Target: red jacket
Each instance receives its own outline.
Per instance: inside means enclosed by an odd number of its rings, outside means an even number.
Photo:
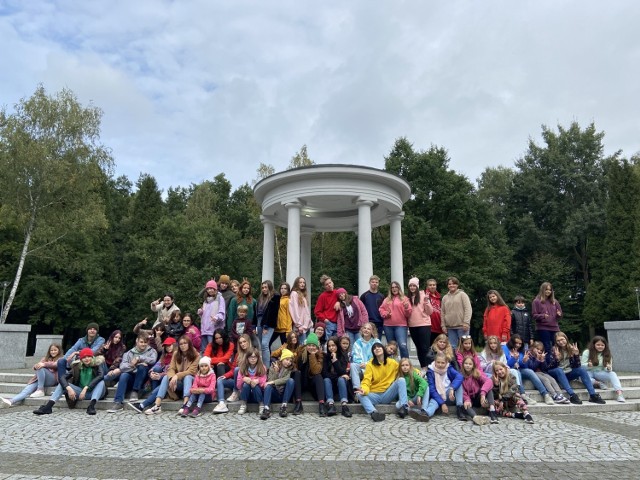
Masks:
[[[511,324],[511,313],[509,307],[502,305],[492,305],[484,312],[483,330],[483,334],[486,339],[489,336],[497,336],[501,342],[506,342],[510,340]]]
[[[336,324],[338,313],[334,308],[335,303],[339,300],[335,289],[330,292],[324,291],[318,296],[314,310],[314,314],[317,321],[329,321]]]
[[[218,364],[222,363],[228,365],[230,368],[232,365],[231,357],[232,358],[235,346],[233,342],[229,342],[229,347],[226,352],[222,350],[222,346],[219,346],[213,342],[208,344],[204,352],[204,356],[210,357],[212,367],[214,367]],[[214,345],[216,348],[215,353],[213,350]]]
[[[190,393],[193,393],[193,389],[204,388],[204,394],[210,394],[213,398],[216,388],[216,377],[213,371],[211,369],[208,375],[203,376],[199,374],[196,374],[191,388]]]

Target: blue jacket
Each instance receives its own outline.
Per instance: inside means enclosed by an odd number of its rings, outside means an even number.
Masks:
[[[93,342],[89,343],[86,334],[85,336],[77,340],[77,342],[65,353],[64,358],[67,359],[69,355],[75,352],[78,352],[84,348],[91,348],[94,354],[95,355],[101,346],[105,343],[105,339],[98,335],[94,338]]]
[[[430,399],[434,399],[438,404],[438,405],[442,405],[445,401],[436,390],[435,378],[434,377],[435,374],[430,365],[427,371],[427,379],[429,387],[429,393]],[[463,381],[463,377],[461,373],[456,370],[453,366],[449,365],[447,369],[447,376],[451,383],[449,388],[456,390],[461,386]]]

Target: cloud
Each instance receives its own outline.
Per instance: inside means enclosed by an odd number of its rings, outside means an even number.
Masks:
[[[41,81],[50,92],[69,86],[83,102],[91,101],[104,110],[102,142],[113,149],[117,172],[135,181],[141,172],[153,174],[163,188],[188,186],[223,172],[235,187],[252,180],[260,162],[272,164],[281,171],[304,143],[308,145],[310,157],[319,163],[352,163],[381,167],[397,136],[406,136],[420,149],[434,143],[450,150],[451,167],[475,180],[486,166],[509,165],[524,152],[529,137],[538,138],[541,124],[595,123],[603,131],[608,153],[622,148],[628,157],[639,150],[637,108],[640,49],[635,24],[640,8],[633,0],[605,4],[596,1],[536,2],[397,2],[392,4],[365,2],[262,2],[158,1],[144,0],[133,2],[4,2],[0,10],[0,33],[5,47],[0,62],[0,103],[10,105],[31,94]]]

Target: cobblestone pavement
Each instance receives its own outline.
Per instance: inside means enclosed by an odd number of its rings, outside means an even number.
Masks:
[[[196,419],[176,417],[172,411],[151,417],[130,412],[111,414],[101,411],[93,418],[81,410],[54,409],[54,414],[36,418],[27,407],[0,410],[0,479],[79,478],[145,479],[152,478],[299,478],[390,478],[506,478],[523,477],[576,479],[593,477],[624,479],[638,478],[640,466],[640,412],[572,415],[538,416],[534,425],[527,425],[521,420],[501,419],[499,424],[480,427],[448,417],[437,417],[428,424],[388,417],[385,422],[375,423],[366,416],[319,418],[315,413],[260,421],[256,414],[215,416],[208,414]]]

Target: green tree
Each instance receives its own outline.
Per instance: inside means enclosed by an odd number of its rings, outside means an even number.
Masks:
[[[8,215],[24,233],[20,254],[14,263],[15,273],[11,289],[0,318],[0,324],[5,322],[19,286],[27,256],[45,251],[71,233],[106,229],[106,221],[100,189],[112,164],[110,153],[99,141],[101,110],[93,106],[83,107],[72,92],[65,89],[52,96],[47,94],[43,86],[39,86],[31,97],[19,101],[10,113],[4,107],[0,113],[0,200],[3,215]]]

